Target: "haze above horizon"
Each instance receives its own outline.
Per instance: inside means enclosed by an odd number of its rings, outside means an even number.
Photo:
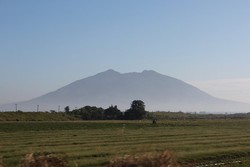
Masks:
[[[0,104],[28,100],[59,88],[77,80],[111,69],[124,73],[129,72],[140,72],[144,70],[151,70],[189,82],[209,93],[218,97],[250,103],[250,68],[249,64],[250,22],[250,1],[244,0],[236,1],[232,0],[210,1],[200,1],[196,0],[186,1],[182,0],[176,1],[163,1],[159,0],[153,1],[145,0],[131,1],[117,1],[113,0],[101,1],[82,1],[78,0],[70,1],[63,0],[49,1],[33,1],[29,0],[23,1],[13,0],[15,1],[0,1],[0,18],[1,22],[0,31],[0,80]]]

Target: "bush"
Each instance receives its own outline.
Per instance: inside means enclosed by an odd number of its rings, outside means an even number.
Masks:
[[[180,166],[176,163],[175,159],[171,153],[167,150],[160,154],[147,153],[142,155],[129,156],[131,155],[121,157],[111,160],[107,167],[178,167]]]
[[[68,164],[66,160],[63,160],[66,158],[60,158],[56,155],[52,153],[48,153],[44,152],[46,153],[35,153],[27,154],[23,160],[22,161],[20,167],[68,167]]]
[[[0,158],[0,167],[3,167],[2,160]]]

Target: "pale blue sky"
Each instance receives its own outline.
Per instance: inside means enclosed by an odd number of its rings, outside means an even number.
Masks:
[[[0,0],[0,75],[1,79],[0,86],[0,104],[8,102],[27,100],[56,89],[77,80],[108,69],[113,69],[123,73],[148,69],[154,70],[160,73],[178,78],[187,81],[194,81],[234,78],[250,78],[250,0],[244,0],[158,0],[45,0],[41,1],[27,0]]]

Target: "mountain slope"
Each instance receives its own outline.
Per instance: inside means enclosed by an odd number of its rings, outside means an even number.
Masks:
[[[194,111],[225,112],[241,112],[246,111],[250,108],[248,104],[241,103],[219,99],[211,96],[208,94],[180,80],[160,74],[154,71],[144,71],[140,73],[128,73],[122,74],[113,70],[109,70],[104,72],[103,72],[87,78],[79,80],[59,89],[29,101],[18,103],[21,110],[35,110],[37,105],[39,105],[41,110],[48,110],[52,109],[56,110],[59,105],[63,107],[68,105],[72,108],[90,105],[100,106],[105,108],[111,105],[116,105],[123,110],[129,108],[131,101],[139,98],[145,102],[147,110],[155,110]],[[8,105],[0,107],[3,108],[8,108]],[[12,108],[13,110],[13,103]]]

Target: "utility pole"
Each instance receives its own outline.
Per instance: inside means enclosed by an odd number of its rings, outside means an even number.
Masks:
[[[60,104],[58,107],[58,112],[60,112]]]
[[[39,105],[37,105],[37,112],[39,112]]]
[[[17,105],[17,104],[15,104],[15,109],[17,113],[17,108],[18,110]]]

